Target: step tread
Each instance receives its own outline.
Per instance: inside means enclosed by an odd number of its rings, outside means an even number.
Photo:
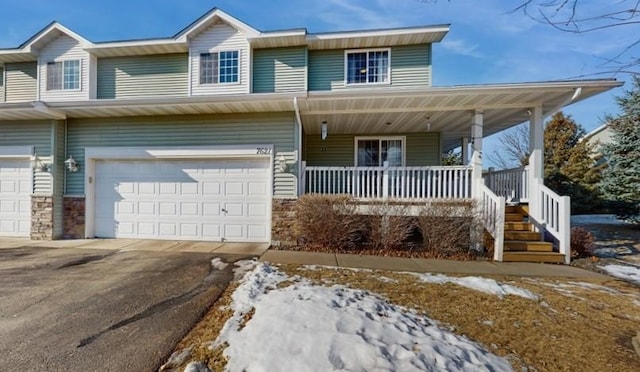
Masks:
[[[564,255],[560,253],[556,252],[531,252],[527,251],[519,252],[506,252],[506,250],[503,254],[503,261],[508,262],[532,262],[555,263],[564,263]]]
[[[506,240],[504,243],[504,250],[511,252],[544,252],[548,253],[553,251],[553,246],[551,243],[542,241],[533,241],[511,240]]]
[[[507,230],[505,228],[504,232],[505,240],[524,241],[536,241],[540,240],[541,235],[537,232],[529,231]]]
[[[529,222],[528,222],[507,221],[504,225],[505,231],[527,231],[531,232],[533,225]]]

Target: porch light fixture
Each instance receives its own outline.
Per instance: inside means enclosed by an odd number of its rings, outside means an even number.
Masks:
[[[431,123],[430,116],[426,116],[426,119],[427,131],[431,131]]]
[[[328,136],[328,132],[327,121],[323,121],[321,127],[321,138],[323,141],[326,140],[327,136]]]
[[[79,169],[77,163],[74,158],[70,155],[68,159],[64,162],[66,167],[69,172],[73,173],[78,172]]]
[[[43,162],[37,155],[36,155],[32,157],[32,168],[34,171],[43,172],[50,172],[50,168],[51,164]]]

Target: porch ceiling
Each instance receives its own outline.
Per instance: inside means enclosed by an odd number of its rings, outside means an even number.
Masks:
[[[327,121],[328,134],[368,134],[377,133],[384,134],[425,132],[430,131],[442,133],[443,147],[445,151],[460,145],[460,138],[470,136],[471,114],[476,110],[482,110],[484,114],[484,137],[488,136],[521,123],[529,119],[528,109],[541,105],[545,116],[569,104],[574,103],[623,84],[614,80],[591,80],[584,81],[550,82],[522,84],[441,87],[395,90],[390,88],[375,90],[352,90],[337,92],[310,93],[308,98],[300,101],[300,111],[304,129],[307,134],[320,134],[322,121]]]

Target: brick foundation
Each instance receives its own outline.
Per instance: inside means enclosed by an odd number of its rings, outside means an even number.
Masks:
[[[64,217],[64,224],[63,237],[66,239],[83,239],[85,236],[85,197],[63,197]]]
[[[272,243],[275,245],[296,245],[296,238],[294,228],[295,228],[296,216],[295,208],[297,199],[272,199]]]
[[[52,196],[32,196],[31,201],[31,225],[30,238],[33,240],[53,240],[53,216],[54,202]]]

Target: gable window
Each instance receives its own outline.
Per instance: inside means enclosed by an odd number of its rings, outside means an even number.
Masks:
[[[356,166],[383,166],[386,161],[389,166],[403,166],[404,162],[404,137],[375,138],[369,137],[364,138],[360,137],[355,139],[356,153]]]
[[[352,51],[346,51],[346,84],[372,84],[389,83],[390,79],[389,49],[382,50]]]
[[[80,60],[66,60],[68,61],[50,62],[47,63],[47,90],[76,90],[80,89]]]
[[[234,83],[238,83],[239,79],[239,51],[235,50],[231,51],[224,51],[205,53],[200,53],[200,84],[211,84]]]

